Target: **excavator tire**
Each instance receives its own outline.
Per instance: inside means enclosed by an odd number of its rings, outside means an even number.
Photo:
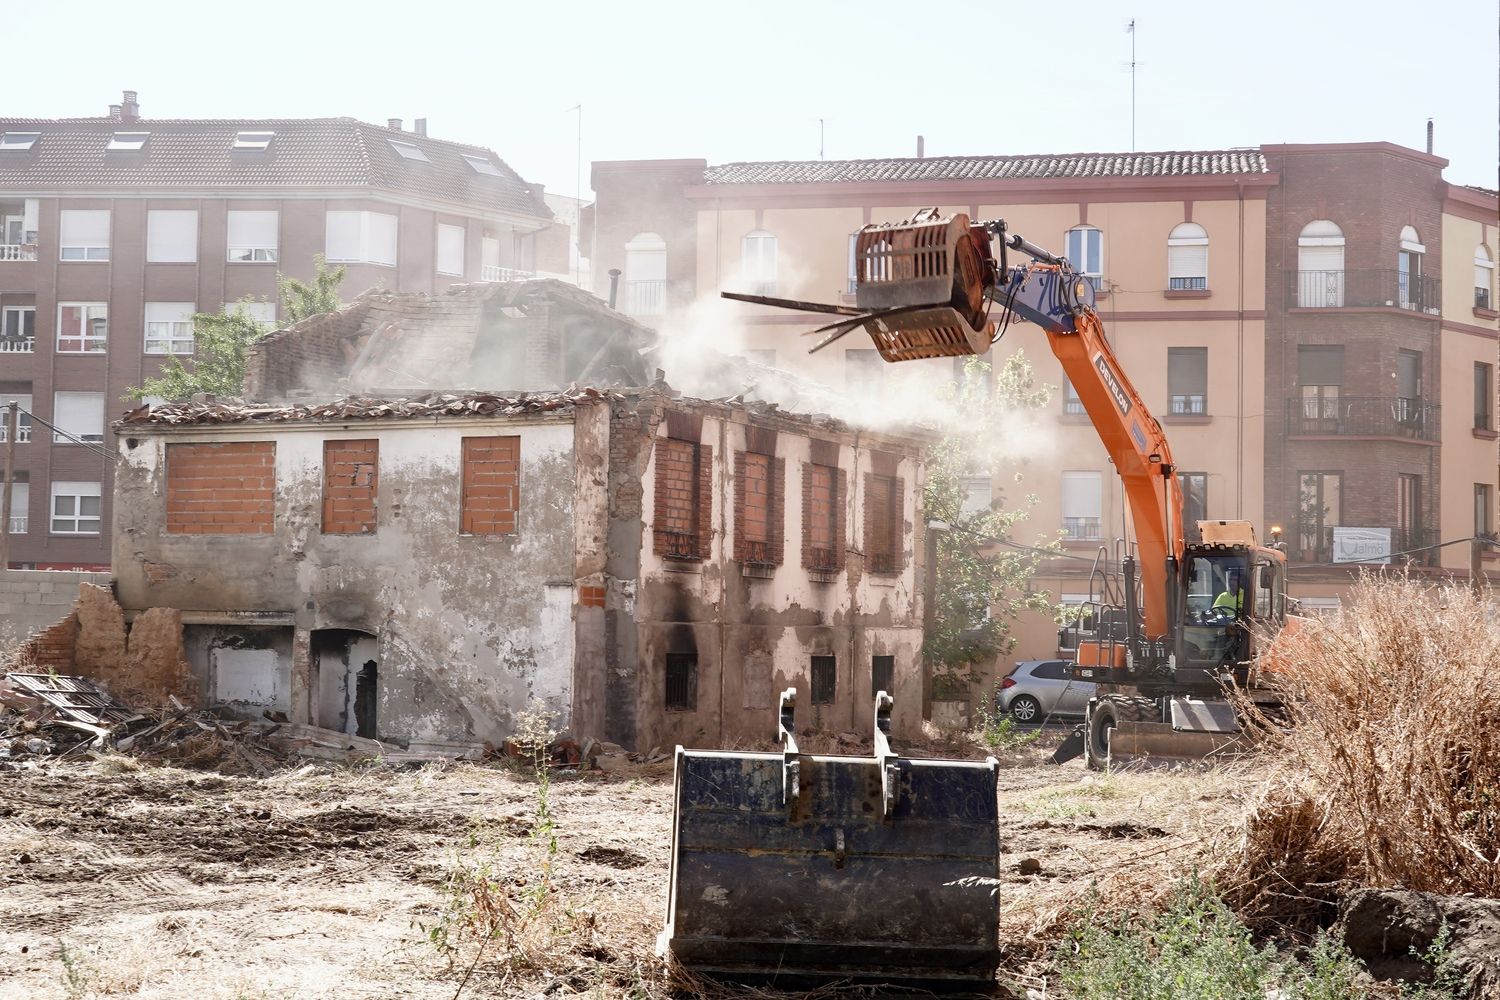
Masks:
[[[1161,722],[1160,711],[1156,703],[1150,699],[1138,696],[1106,695],[1098,699],[1089,714],[1086,735],[1086,764],[1089,769],[1098,771],[1107,770],[1110,762],[1110,732],[1121,722]]]

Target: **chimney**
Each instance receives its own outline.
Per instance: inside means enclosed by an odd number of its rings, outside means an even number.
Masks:
[[[401,131],[403,122],[401,118],[389,118],[387,124],[388,128],[392,130]]]
[[[917,135],[917,144],[916,157],[919,159],[924,158],[925,154],[925,138],[921,135]]]
[[[122,104],[111,104],[109,107],[109,117],[116,121],[120,120],[122,108]]]
[[[414,120],[414,126],[413,131],[418,135],[423,136],[427,136],[427,118],[419,118]]]
[[[1432,155],[1434,147],[1434,119],[1428,118],[1426,126],[1426,152]]]
[[[125,122],[133,122],[139,119],[140,110],[136,91],[126,90],[123,94],[123,101],[120,108],[120,121]]]
[[[608,273],[610,281],[608,301],[609,308],[614,309],[616,306],[618,287],[618,283],[622,272],[620,268],[609,268]]]

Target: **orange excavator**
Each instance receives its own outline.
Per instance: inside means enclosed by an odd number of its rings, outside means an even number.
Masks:
[[[1258,543],[1250,521],[1200,519],[1194,542],[1186,541],[1183,494],[1166,435],[1118,363],[1095,307],[1095,286],[1066,260],[1008,231],[1004,220],[974,223],[964,214],[942,216],[932,208],[899,223],[868,224],[855,236],[855,305],[826,305],[731,293],[728,298],[839,315],[839,319],[813,332],[826,334],[811,350],[815,352],[858,328],[866,331],[885,361],[986,354],[1016,319],[1041,327],[1121,479],[1135,535],[1133,550],[1120,561],[1122,608],[1091,601],[1086,618],[1095,625],[1077,636],[1074,677],[1101,685],[1082,726],[1059,750],[1059,762],[1081,753],[1094,769],[1136,758],[1197,759],[1223,750],[1239,742],[1240,725],[1224,691],[1232,685],[1271,705],[1275,697],[1257,684],[1262,642],[1287,626],[1285,555]],[[1014,266],[1007,261],[1012,252],[1025,258]]]

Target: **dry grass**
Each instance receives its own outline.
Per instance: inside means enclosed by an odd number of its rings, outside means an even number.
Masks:
[[[1364,579],[1356,585],[1339,621],[1316,623],[1284,641],[1287,661],[1297,665],[1284,674],[1285,720],[1260,719],[1274,771],[1246,822],[1242,845],[1221,871],[1231,901],[1250,919],[1296,931],[1326,922],[1341,892],[1357,884],[1450,894],[1500,895],[1500,672],[1500,620],[1468,590],[1405,579]]]

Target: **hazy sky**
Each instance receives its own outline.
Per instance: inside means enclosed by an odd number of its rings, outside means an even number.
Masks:
[[[1209,149],[1279,142],[1390,141],[1422,149],[1426,118],[1435,118],[1437,153],[1451,160],[1448,180],[1494,187],[1497,168],[1497,11],[1492,0],[1433,0],[1425,4],[1315,0],[1075,2],[847,2],[762,0],[737,5],[651,0],[628,3],[282,2],[224,3],[74,0],[45,4],[6,0],[0,4],[0,30],[21,58],[0,102],[2,115],[56,117],[103,114],[124,88],[138,90],[147,117],[292,117],[349,115],[373,122],[428,117],[431,135],[490,146],[526,177],[564,195],[575,192],[578,115],[568,108],[583,105],[583,186],[592,159],[702,157],[712,161],[818,158],[821,117],[826,158],[913,155],[919,132],[929,155],[1126,151],[1131,144],[1130,18],[1137,20],[1136,150]]]

